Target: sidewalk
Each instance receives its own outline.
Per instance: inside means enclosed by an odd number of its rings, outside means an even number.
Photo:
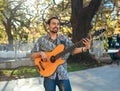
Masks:
[[[115,64],[112,64],[112,65],[100,67],[86,70],[78,72],[75,72],[75,74],[73,73],[71,73],[70,77],[73,90],[74,91],[120,91],[120,64],[119,66]]]
[[[81,71],[73,72],[70,73],[70,78],[72,89],[74,91],[120,91],[120,65],[113,64],[111,65],[104,66],[102,67],[94,68],[86,70]],[[0,91],[44,91],[43,84],[43,78],[37,77],[39,78],[33,78],[23,79],[8,81],[10,82],[4,81],[0,82]]]

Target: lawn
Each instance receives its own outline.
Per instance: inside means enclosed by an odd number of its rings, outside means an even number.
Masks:
[[[0,80],[14,79],[21,78],[25,78],[36,77],[40,76],[39,72],[37,68],[38,67],[22,67],[20,68],[19,68],[15,70],[0,70]],[[72,64],[68,64],[68,72],[71,72],[83,70],[90,68],[92,68],[87,66],[89,65],[76,63],[70,63]],[[9,75],[13,72],[12,76]],[[95,67],[94,65],[93,67]]]

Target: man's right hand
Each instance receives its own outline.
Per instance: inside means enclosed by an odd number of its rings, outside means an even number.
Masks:
[[[47,61],[48,59],[48,55],[47,57],[46,53],[41,51],[39,54],[41,57],[43,61]]]
[[[29,56],[34,59],[40,57],[42,58],[42,61],[47,61],[48,59],[47,55],[45,54],[47,53],[40,51],[42,52],[34,52]]]

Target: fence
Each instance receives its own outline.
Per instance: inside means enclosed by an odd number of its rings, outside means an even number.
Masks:
[[[0,45],[0,69],[10,69],[15,68],[21,66],[33,66],[34,64],[32,60],[29,56],[31,52],[32,47],[33,49],[34,43],[21,43],[23,42],[19,43],[15,42],[15,44],[11,45]]]
[[[30,54],[32,47],[33,49],[34,43],[27,43],[19,42],[21,43],[15,42],[15,44],[11,45],[0,45],[0,69],[10,69],[20,66],[26,66],[24,65],[29,66],[33,66],[34,64],[32,60],[30,59],[28,55]],[[104,54],[102,53],[105,53],[104,46],[103,47],[103,42],[99,40],[97,41],[93,41],[92,53],[94,54],[96,58],[102,57],[100,56]]]

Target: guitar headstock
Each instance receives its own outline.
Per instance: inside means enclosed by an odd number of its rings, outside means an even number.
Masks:
[[[96,37],[101,35],[102,33],[106,31],[106,29],[101,29],[90,33],[87,38],[90,38],[91,35],[92,39],[95,35]]]
[[[86,37],[90,39],[94,37],[94,36],[98,36],[104,32],[105,31],[107,30],[105,29],[100,29],[102,30],[98,30],[93,33],[91,33]],[[76,47],[83,47],[84,46],[83,41],[84,38],[82,39],[76,43],[74,44],[78,46]]]
[[[92,36],[98,36],[102,34],[102,33],[106,31],[106,29],[100,29],[102,30],[98,30],[93,33]]]

